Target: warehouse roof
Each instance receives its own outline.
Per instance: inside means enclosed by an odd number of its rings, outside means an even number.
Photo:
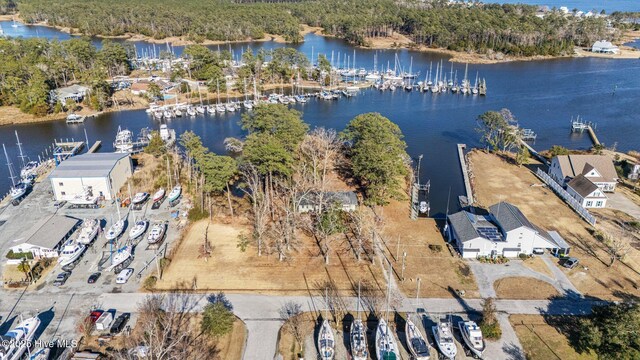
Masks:
[[[126,153],[88,153],[72,157],[64,161],[51,173],[50,178],[66,178],[89,177],[107,177],[118,161],[130,155]]]
[[[79,220],[71,217],[55,215],[50,216],[52,217],[41,219],[34,227],[37,230],[24,242],[28,244],[50,249],[54,249],[71,231],[73,231],[79,222]]]

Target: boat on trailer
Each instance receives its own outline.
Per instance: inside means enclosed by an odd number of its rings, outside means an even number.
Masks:
[[[466,345],[473,354],[479,358],[482,358],[484,352],[486,347],[486,343],[483,337],[482,331],[478,325],[473,321],[462,321],[458,323],[458,325],[463,339]]]

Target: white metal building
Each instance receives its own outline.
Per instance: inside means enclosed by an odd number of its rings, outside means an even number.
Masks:
[[[62,162],[49,176],[54,194],[56,200],[61,201],[63,200],[68,201],[72,199],[77,195],[89,191],[95,196],[102,197],[106,200],[116,199],[116,195],[120,189],[132,175],[132,163],[129,154],[123,153],[88,153],[72,157]]]
[[[53,215],[42,219],[32,227],[33,231],[24,241],[10,248],[15,253],[24,253],[31,252],[35,258],[44,257],[58,257],[60,249],[64,243],[73,233],[77,227],[80,221],[74,218],[66,216]]]

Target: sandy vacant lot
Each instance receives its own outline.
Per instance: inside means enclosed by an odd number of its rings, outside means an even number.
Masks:
[[[359,279],[367,279],[376,284],[379,289],[384,289],[386,283],[380,273],[380,266],[363,261],[359,265],[350,253],[337,243],[331,257],[331,263],[326,267],[313,240],[307,239],[303,241],[303,245],[284,262],[279,262],[275,254],[258,256],[255,246],[249,246],[244,253],[238,245],[238,236],[242,233],[250,235],[250,226],[238,222],[233,224],[211,223],[208,230],[208,237],[213,248],[212,255],[207,259],[198,256],[204,240],[208,221],[204,220],[193,224],[173,258],[162,279],[156,286],[161,289],[170,289],[178,282],[186,281],[193,286],[194,280],[198,290],[216,290],[230,292],[251,292],[277,294],[319,294],[318,289],[321,284],[330,279],[340,289],[351,295]]]
[[[493,285],[498,298],[505,299],[547,299],[558,295],[558,291],[549,283],[537,279],[526,277],[510,277],[497,280]]]
[[[577,215],[548,188],[540,186],[542,182],[529,171],[527,167],[519,167],[499,157],[476,150],[469,155],[473,175],[472,182],[478,205],[488,206],[502,200],[515,204],[534,223],[547,230],[557,230],[572,246],[572,255],[578,257],[583,265],[570,270],[562,268],[574,285],[584,294],[600,298],[617,298],[629,295],[639,296],[640,292],[636,287],[640,282],[640,274],[636,262],[640,255],[635,249],[629,254],[625,263],[618,263],[608,268],[609,257],[603,245],[592,236],[590,230],[593,228]],[[611,221],[611,210],[598,211],[598,230],[608,227],[607,218]]]
[[[547,319],[541,315],[511,315],[509,319],[516,332],[525,352],[527,359],[536,360],[596,360],[595,354],[578,354],[570,344],[567,336],[559,331],[557,327],[551,326],[548,322],[556,324],[565,324],[562,326],[572,326],[577,318],[571,318],[551,317]]]
[[[404,281],[398,281],[398,285],[408,297],[415,297],[417,289],[417,279],[420,278],[420,297],[451,297],[457,290],[464,290],[467,297],[479,297],[475,280],[466,262],[459,258],[458,253],[449,251],[440,230],[435,220],[422,218],[417,220],[410,220],[408,201],[394,201],[380,212],[384,219],[382,227],[382,238],[383,250],[391,261],[397,280],[402,276],[402,260],[403,254],[406,250]],[[430,249],[429,244],[434,250]]]

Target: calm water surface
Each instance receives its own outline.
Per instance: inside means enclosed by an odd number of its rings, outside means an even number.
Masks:
[[[293,106],[303,112],[303,119],[313,127],[322,126],[342,130],[350,119],[363,112],[379,112],[399,125],[405,136],[409,154],[414,157],[424,154],[422,165],[422,181],[432,180],[432,208],[437,214],[446,212],[449,189],[451,189],[451,208],[457,207],[457,196],[464,192],[456,149],[456,143],[465,143],[471,146],[479,146],[475,118],[484,111],[508,107],[517,116],[522,127],[533,129],[538,135],[534,148],[544,149],[556,144],[574,148],[586,149],[592,145],[586,135],[570,135],[569,122],[572,116],[581,115],[586,120],[596,123],[598,136],[607,145],[616,144],[620,150],[638,149],[640,137],[639,123],[640,103],[640,60],[613,60],[585,58],[510,63],[491,65],[469,65],[469,76],[475,79],[476,72],[488,80],[488,97],[479,97],[399,91],[392,93],[367,90],[353,98],[330,102],[312,99],[308,104]],[[26,153],[35,158],[56,138],[69,138],[84,139],[85,128],[90,141],[103,140],[103,151],[109,151],[119,125],[137,132],[144,127],[159,128],[159,124],[142,110],[106,114],[80,125],[69,126],[62,121],[39,124],[0,127],[0,142],[5,143],[15,165],[17,158],[14,130],[18,130]],[[223,139],[230,136],[240,137],[244,135],[238,124],[240,113],[170,120],[169,125],[179,133],[189,130],[199,133],[210,150],[224,154]],[[356,53],[356,66],[372,69],[376,54],[378,67],[393,66],[396,55],[404,67],[408,67],[413,60],[413,71],[426,75],[431,62],[435,73],[435,64],[444,60],[446,74],[450,74],[451,68],[446,59],[436,55],[406,51],[369,51],[358,49]],[[353,48],[339,40],[308,34],[305,42],[295,47],[309,56],[324,53],[330,57],[333,52],[335,62],[347,55],[353,62]],[[25,36],[64,37],[61,33],[42,27],[25,27]],[[0,167],[0,193],[7,190],[9,182],[6,167]],[[249,44],[254,49],[260,47],[271,48],[283,45],[268,42]],[[247,49],[248,44],[234,44],[231,48],[237,56]],[[464,74],[464,65],[454,64],[459,80]],[[148,43],[136,43],[139,49],[149,48]],[[6,31],[9,25],[3,22],[2,27]]]
[[[600,10],[604,9],[607,13],[611,13],[615,11],[631,12],[640,11],[640,2],[636,0],[495,0],[485,2],[507,3],[511,3],[515,4],[520,3],[531,5],[544,5],[558,8],[564,6],[570,10],[577,9],[586,12],[593,10]]]

